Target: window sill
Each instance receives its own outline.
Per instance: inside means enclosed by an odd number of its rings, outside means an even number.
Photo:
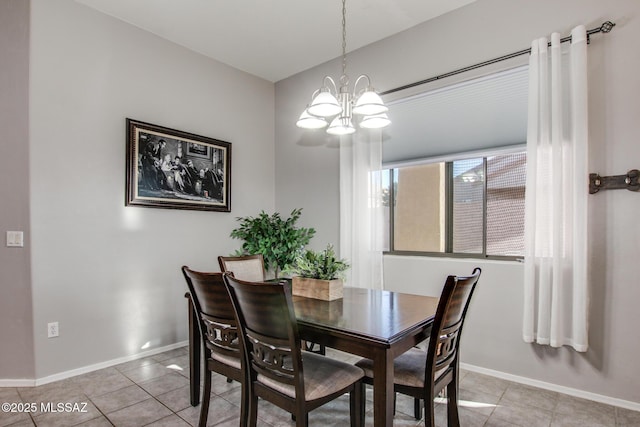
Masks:
[[[496,261],[514,263],[524,263],[524,256],[486,256],[479,254],[448,253],[432,252],[401,251],[384,251],[383,256],[413,257],[436,258],[446,258],[456,260],[461,260],[466,259],[471,260]]]

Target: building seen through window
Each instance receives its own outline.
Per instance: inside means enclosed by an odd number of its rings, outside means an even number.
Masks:
[[[423,164],[389,169],[383,184],[383,198],[388,226],[384,248],[391,253],[447,254],[463,256],[492,257],[520,257],[524,255],[524,206],[526,167],[526,152],[516,152],[507,154]]]

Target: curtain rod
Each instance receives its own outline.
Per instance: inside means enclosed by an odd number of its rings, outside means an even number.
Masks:
[[[531,53],[531,48],[528,48],[479,63],[462,68],[416,82],[408,84],[379,93],[382,95],[386,95],[445,78],[496,63],[523,55]],[[609,33],[616,24],[610,21],[606,21],[599,27],[586,31],[588,44],[590,41],[589,35],[599,33]],[[563,43],[571,41],[571,36],[566,36],[559,41]]]

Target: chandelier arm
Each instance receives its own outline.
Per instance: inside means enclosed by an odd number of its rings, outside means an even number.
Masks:
[[[353,91],[353,95],[354,99],[356,98],[358,82],[362,79],[366,79],[367,81],[367,85],[364,90],[365,91],[371,88],[371,81],[370,77],[366,74],[361,74],[356,80],[354,84]]]
[[[324,76],[323,81],[323,87],[326,87],[330,92],[331,88],[330,86],[325,84],[326,81],[328,80],[333,88],[334,92],[334,96],[338,94],[338,88],[335,82],[331,77],[327,75],[328,76]]]

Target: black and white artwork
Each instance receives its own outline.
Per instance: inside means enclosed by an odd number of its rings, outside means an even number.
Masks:
[[[133,120],[127,118],[127,170],[126,205],[151,207],[221,211],[230,211],[230,188],[231,144],[223,141]]]

